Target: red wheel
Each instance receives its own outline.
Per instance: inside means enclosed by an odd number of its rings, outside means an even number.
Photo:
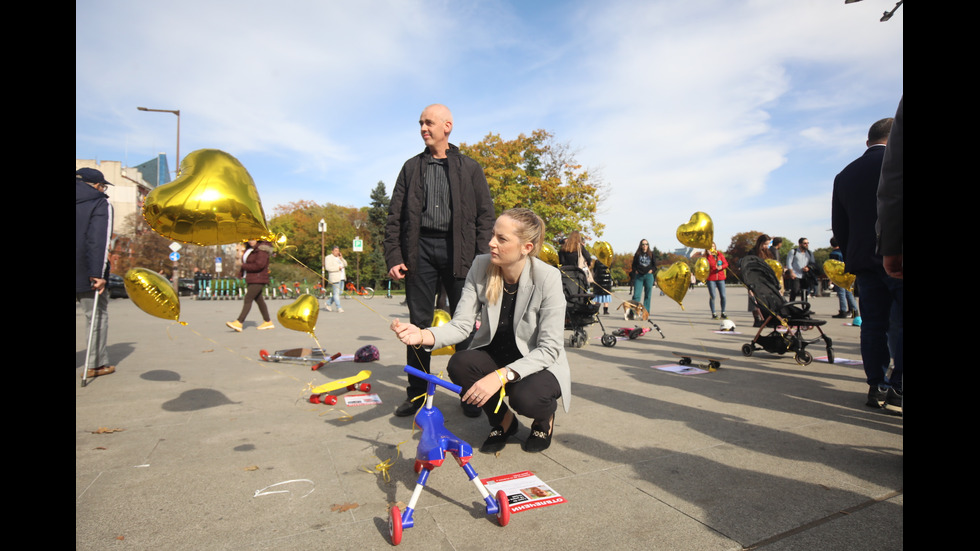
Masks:
[[[269,361],[268,358],[269,358],[269,354],[267,350],[263,349],[259,351],[260,358],[265,361]]]
[[[397,506],[392,506],[389,513],[389,532],[391,539],[391,543],[396,546],[400,544],[402,537],[402,522],[400,510]]]
[[[418,474],[420,473],[423,467],[422,461],[416,460],[414,464],[414,471],[417,475]]]
[[[504,490],[499,490],[496,495],[499,509],[497,515],[499,526],[506,526],[509,522],[511,512],[507,495]]]
[[[359,388],[363,392],[369,392],[371,389],[371,384],[369,383],[362,383]]]
[[[327,395],[322,398],[322,402],[325,404],[330,405],[335,405],[338,401],[336,396],[331,395]]]

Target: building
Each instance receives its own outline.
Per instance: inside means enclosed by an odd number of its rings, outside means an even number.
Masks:
[[[114,233],[119,236],[130,236],[135,232],[134,222],[141,213],[144,200],[152,189],[170,181],[166,156],[163,152],[156,157],[135,167],[123,167],[120,161],[102,161],[83,159],[76,159],[76,170],[85,167],[100,170],[113,186],[106,191],[114,211]]]

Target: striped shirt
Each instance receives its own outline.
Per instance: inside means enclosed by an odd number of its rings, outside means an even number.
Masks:
[[[451,221],[452,211],[450,199],[450,188],[448,178],[448,159],[438,159],[428,156],[424,181],[425,200],[421,217],[421,226],[423,230],[442,232],[448,232],[451,227]]]

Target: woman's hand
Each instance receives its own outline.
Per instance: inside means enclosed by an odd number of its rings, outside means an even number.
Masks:
[[[422,330],[413,324],[407,323],[402,323],[396,318],[392,323],[390,327],[397,336],[405,345],[416,346],[422,345]]]
[[[495,371],[478,380],[461,397],[463,402],[482,407],[486,403],[498,395],[502,384],[500,378]]]

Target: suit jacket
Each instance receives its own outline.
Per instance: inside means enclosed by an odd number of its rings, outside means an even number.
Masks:
[[[832,229],[844,257],[845,268],[850,274],[876,269],[882,269],[882,258],[876,252],[877,191],[885,149],[885,145],[871,145],[863,155],[851,163],[838,174],[834,182],[832,205]]]
[[[570,369],[564,347],[564,329],[566,302],[559,269],[530,256],[521,275],[515,303],[514,322],[515,342],[523,357],[507,366],[523,378],[546,369],[553,373],[561,387],[563,408],[568,412],[571,400]],[[469,336],[478,319],[481,323],[468,348],[475,349],[488,345],[492,340],[498,325],[500,310],[500,301],[490,306],[485,296],[490,255],[480,255],[475,258],[469,271],[461,297],[451,321],[438,327],[428,327],[435,339],[433,350],[461,342]]]
[[[892,255],[903,254],[903,148],[904,144],[903,127],[903,97],[898,107],[883,158],[877,198],[879,255]]]

